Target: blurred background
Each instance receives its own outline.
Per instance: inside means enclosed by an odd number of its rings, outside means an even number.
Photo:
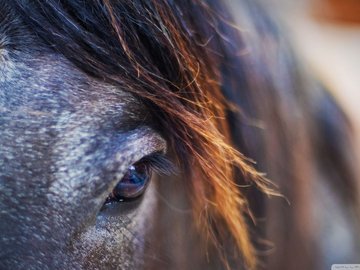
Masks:
[[[295,49],[308,70],[323,82],[327,88],[331,91],[353,122],[355,131],[357,135],[355,139],[356,141],[357,152],[360,157],[360,0],[262,0],[274,13],[277,18],[283,22]]]
[[[351,121],[354,133],[354,144],[356,157],[355,164],[358,176],[360,173],[360,39],[360,0],[258,0],[265,6],[267,10],[279,23],[281,30],[281,35],[286,34],[298,58],[308,74],[317,79],[331,92]],[[356,224],[353,222],[347,223],[348,217],[337,218],[334,193],[327,193],[323,198],[318,188],[316,195],[321,197],[317,202],[321,201],[323,208],[314,211],[320,216],[317,220],[319,223],[318,230],[314,233],[318,235],[324,251],[324,269],[330,269],[332,263],[340,261],[347,263],[359,263],[358,248],[359,243],[352,233],[349,224]],[[329,218],[323,224],[320,220],[326,220],[321,217],[321,212],[326,212]],[[294,265],[295,268],[288,267],[287,269],[304,269]],[[299,223],[306,226],[306,222],[303,220]],[[235,4],[237,0],[228,0]],[[293,255],[289,252],[288,256]]]
[[[360,0],[260,0],[274,15],[284,27],[289,39],[299,58],[303,63],[308,72],[312,74],[322,82],[335,97],[352,122],[355,134],[354,139],[354,145],[356,148],[357,160],[360,160]],[[340,230],[332,232],[338,235],[337,240],[339,243],[345,239]],[[360,166],[357,165],[358,175],[360,175]]]

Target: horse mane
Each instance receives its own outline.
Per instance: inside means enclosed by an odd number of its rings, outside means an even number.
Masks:
[[[286,245],[286,239],[273,240],[276,244],[285,246],[298,245],[300,253],[309,238],[303,237],[307,228],[298,228],[299,219],[305,219],[309,208],[308,186],[311,166],[320,167],[319,162],[328,162],[343,181],[339,186],[354,187],[354,177],[347,153],[350,128],[346,121],[332,122],[333,112],[323,110],[318,104],[324,101],[332,108],[336,108],[336,103],[323,90],[305,79],[276,27],[258,7],[242,1],[244,10],[240,22],[244,22],[247,31],[237,28],[223,1],[168,1],[162,0],[134,1],[61,1],[49,0],[45,1],[14,1],[15,7],[37,35],[86,73],[99,79],[116,85],[133,94],[145,104],[152,116],[154,125],[166,138],[186,176],[184,178],[191,192],[194,212],[199,227],[215,246],[223,246],[229,234],[238,247],[238,251],[248,268],[254,268],[260,255],[255,252],[258,245],[251,235],[253,216],[266,211],[274,213],[281,202],[273,202],[266,210],[264,194],[277,194],[270,183],[261,172],[265,171],[294,206],[293,212],[286,212],[291,221],[294,235]],[[331,143],[323,137],[323,128],[330,129],[335,138],[343,138],[341,147],[326,149]],[[354,191],[344,189],[344,197],[355,199]],[[335,118],[346,119],[341,111],[337,109]],[[269,220],[274,227],[277,223],[287,226],[281,220]],[[305,91],[310,86],[315,91]],[[318,143],[322,142],[320,152]],[[328,126],[317,125],[321,122]]]

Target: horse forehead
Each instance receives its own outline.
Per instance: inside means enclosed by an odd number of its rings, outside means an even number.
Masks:
[[[0,115],[3,123],[8,123],[7,127],[13,127],[12,123],[16,122],[21,124],[26,131],[30,127],[42,128],[44,134],[51,128],[56,128],[55,132],[61,133],[66,129],[70,129],[79,126],[87,126],[89,130],[97,128],[108,129],[117,129],[117,131],[128,130],[139,122],[145,123],[146,111],[144,107],[136,98],[121,87],[109,84],[92,77],[80,70],[63,56],[44,47],[44,51],[34,50],[14,53],[10,51],[0,52],[12,56],[4,60],[12,65],[0,62],[3,70],[11,66],[12,74],[0,82]]]
[[[67,149],[73,154],[69,149],[88,149],[88,153],[114,136],[124,134],[138,126],[140,121],[145,124],[144,116],[146,112],[136,98],[121,88],[98,80],[85,74],[61,55],[53,52],[46,48],[40,51],[35,49],[21,52],[13,52],[9,49],[4,48],[7,57],[4,61],[11,62],[11,74],[0,82],[0,136],[0,144],[4,147],[0,148],[0,156],[13,161],[12,165],[16,170],[19,178],[27,172],[20,173],[24,163],[30,163],[32,170],[37,170],[43,174],[46,166],[50,171],[49,154],[52,158],[51,162],[61,157],[54,151],[62,145],[61,149]],[[0,66],[4,70],[10,66],[0,61]],[[123,151],[124,156],[129,152]],[[52,179],[49,175],[48,180]]]
[[[26,144],[20,140],[33,136],[39,138],[34,143],[39,144],[42,140],[47,143],[54,136],[65,138],[67,134],[75,134],[80,139],[86,139],[96,136],[110,136],[115,133],[120,134],[131,130],[140,125],[145,125],[146,111],[141,103],[133,96],[120,87],[109,84],[89,76],[73,65],[61,55],[44,49],[46,51],[31,51],[16,53],[4,61],[13,61],[12,76],[0,81],[0,120],[2,128],[1,134],[16,138],[21,146]],[[2,67],[7,68],[4,63],[0,63]]]
[[[5,48],[0,51],[1,60],[0,66],[3,73],[8,75],[2,77],[0,102],[4,105],[31,104],[35,105],[37,103],[48,101],[47,106],[55,105],[57,103],[61,103],[62,108],[66,103],[69,106],[88,106],[98,107],[102,105],[116,104],[117,106],[129,104],[136,101],[133,96],[126,92],[123,88],[112,85],[87,75],[60,54],[50,51],[30,51],[11,54],[13,53]]]
[[[140,114],[142,107],[132,95],[127,92],[125,87],[114,86],[86,74],[61,54],[56,52],[35,35],[21,21],[15,12],[6,5],[0,8],[1,13],[0,20],[0,110],[10,110],[16,112],[19,108],[29,112],[29,116],[34,114],[65,111],[77,111],[86,115],[91,115],[90,110],[99,114],[118,113],[122,111],[132,112],[126,117],[134,117]]]

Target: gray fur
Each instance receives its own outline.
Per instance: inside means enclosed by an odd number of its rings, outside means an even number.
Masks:
[[[146,112],[142,106],[134,97],[118,88],[99,81],[86,75],[61,56],[42,45],[26,28],[18,27],[20,22],[8,11],[9,18],[0,21],[0,192],[0,269],[100,269],[106,267],[117,269],[137,268],[144,253],[143,235],[148,227],[143,223],[152,212],[153,202],[151,192],[141,201],[118,206],[101,208],[108,194],[124,174],[129,166],[143,157],[155,151],[165,151],[165,141],[145,123]]]

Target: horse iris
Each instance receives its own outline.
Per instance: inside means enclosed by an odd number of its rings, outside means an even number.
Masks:
[[[140,164],[135,164],[129,167],[127,172],[117,185],[115,187],[105,202],[122,201],[129,199],[133,199],[138,197],[145,191],[146,187],[149,182],[151,175],[151,171],[147,164],[139,163]]]

